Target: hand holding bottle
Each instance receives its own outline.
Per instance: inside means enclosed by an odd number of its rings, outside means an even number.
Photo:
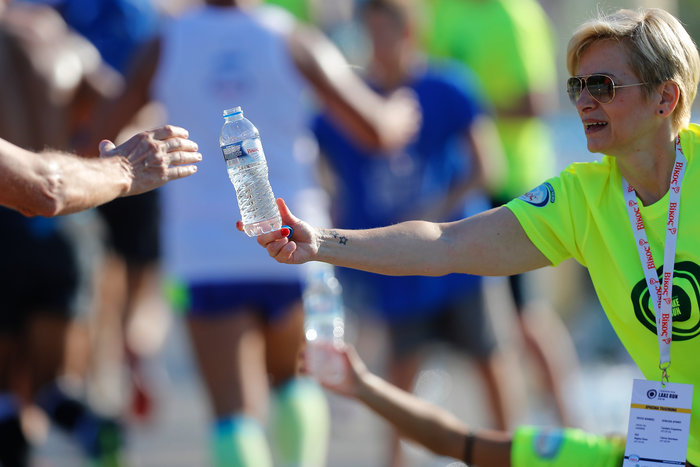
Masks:
[[[330,380],[322,377],[317,379],[321,385],[334,392],[345,397],[358,398],[363,383],[363,379],[369,372],[366,366],[357,353],[355,347],[349,344],[344,344],[337,346],[329,343],[324,345],[324,350],[336,358],[340,365],[342,377],[336,378]],[[305,351],[302,366],[302,372],[313,375],[309,367],[309,363],[307,354]]]
[[[314,260],[318,251],[319,230],[293,215],[282,198],[276,200],[282,220],[283,226],[281,230],[257,236],[257,240],[259,244],[267,249],[269,255],[279,262],[289,264],[300,264]],[[241,220],[237,224],[237,229],[243,231],[244,226]]]

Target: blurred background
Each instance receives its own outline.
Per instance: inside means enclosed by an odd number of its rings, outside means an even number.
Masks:
[[[138,467],[204,466],[209,464],[207,404],[193,359],[173,288],[156,280],[148,306],[159,311],[152,316],[144,315],[131,331],[141,336],[143,358],[138,364],[138,372],[149,385],[140,406],[132,398],[133,371],[112,363],[98,371],[94,404],[136,410],[127,423],[126,464]],[[555,268],[532,272],[525,277],[525,292],[530,303],[547,303],[562,319],[578,358],[578,370],[566,373],[563,387],[565,410],[575,426],[599,433],[626,432],[631,380],[640,376],[610,327],[590,285],[586,271],[571,260]],[[554,159],[547,173],[540,174],[542,180],[574,161],[586,161],[597,157],[588,153],[578,118],[566,95],[564,84],[566,76],[565,51],[569,36],[578,24],[602,11],[649,6],[664,8],[677,15],[697,42],[700,38],[700,0],[624,0],[608,1],[578,0],[539,0],[551,26],[556,82],[539,117],[550,130]],[[496,423],[484,402],[488,397],[472,361],[440,344],[426,347],[413,387],[415,394],[451,410],[460,418],[475,427],[491,427]],[[488,313],[505,356],[513,361],[521,373],[511,377],[524,385],[525,393],[511,422],[555,426],[562,419],[534,361],[521,351],[522,336],[513,317],[513,305],[505,278],[488,278],[484,283]],[[331,433],[327,466],[387,466],[391,439],[391,428],[362,405],[328,393],[331,411]],[[306,3],[280,0],[274,2],[293,11],[303,21],[308,21],[326,32],[361,75],[366,67],[368,38],[355,15],[362,0],[310,0]],[[377,316],[352,307],[353,300],[346,300],[346,340],[355,344],[370,370],[386,377],[388,361],[387,324]],[[80,465],[81,454],[65,435],[46,425],[37,431],[32,463],[39,467],[56,467]],[[439,458],[412,444],[401,442],[405,465],[417,467],[458,466],[460,462]],[[177,15],[200,2],[189,0],[152,0],[152,4],[163,18]],[[700,109],[696,104],[693,121],[699,122]],[[471,47],[488,48],[486,40]],[[215,158],[220,154],[203,154]]]

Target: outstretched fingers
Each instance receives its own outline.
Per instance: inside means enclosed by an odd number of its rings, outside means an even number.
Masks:
[[[168,181],[174,180],[190,176],[197,172],[198,169],[196,165],[186,165],[182,166],[169,167],[167,170],[166,175],[167,182]]]
[[[138,144],[131,158],[132,164],[143,164],[144,168],[157,172],[164,182],[189,176],[197,172],[197,167],[192,165],[202,160],[202,156],[198,151],[198,145],[193,141],[187,139],[187,131],[179,127],[168,126],[140,134]]]
[[[161,127],[151,130],[153,137],[159,140],[165,140],[171,138],[180,138],[189,139],[189,132],[184,128],[172,125],[165,125]]]
[[[198,144],[188,138],[188,133],[185,129],[168,125],[163,128],[154,130],[154,137],[157,138],[163,134],[165,135],[162,140],[165,150],[163,157],[163,163],[167,169],[165,175],[167,181],[183,178],[191,175],[197,172],[197,166],[191,164],[202,161],[202,155],[198,152]],[[168,138],[167,135],[173,135]]]
[[[202,157],[201,153],[197,152],[197,146],[192,142],[188,140],[183,140],[195,145],[190,147],[190,149],[184,150],[183,148],[179,148],[173,151],[166,151],[167,156],[166,158],[169,165],[174,166],[189,164],[194,163],[201,161]]]
[[[193,164],[202,161],[202,153],[196,152],[198,148],[196,144],[189,140],[180,140],[183,146],[178,146],[177,149],[171,152],[166,152],[163,157],[163,164],[167,167],[166,178],[168,181],[186,177],[191,175],[197,172],[197,166]]]
[[[164,146],[167,153],[175,154],[180,153],[186,154],[187,153],[196,152],[198,149],[198,145],[193,141],[189,139],[177,137],[173,137],[165,140],[160,140]]]

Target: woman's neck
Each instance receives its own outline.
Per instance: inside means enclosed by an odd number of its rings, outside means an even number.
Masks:
[[[671,140],[651,151],[636,154],[622,158],[617,158],[618,166],[622,175],[636,192],[637,196],[645,206],[653,204],[665,196],[669,189],[671,176],[676,156],[675,143]]]

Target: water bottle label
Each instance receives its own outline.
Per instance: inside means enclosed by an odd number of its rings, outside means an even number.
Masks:
[[[226,161],[239,158],[246,157],[248,158],[247,163],[258,162],[256,161],[264,160],[264,154],[261,141],[256,138],[254,139],[248,139],[238,142],[222,146],[222,151]]]

